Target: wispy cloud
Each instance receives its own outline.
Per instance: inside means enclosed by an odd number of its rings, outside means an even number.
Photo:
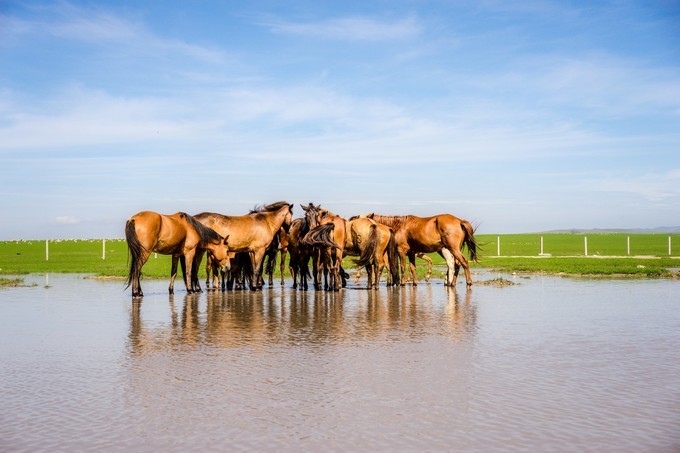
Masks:
[[[680,200],[680,168],[662,172],[652,172],[636,175],[616,176],[608,176],[591,182],[591,187],[601,191],[622,193],[637,196],[652,202],[676,202]]]
[[[80,223],[82,221],[78,218],[73,216],[63,215],[65,216],[60,216],[56,217],[54,222],[57,224],[64,225],[71,225]]]
[[[387,41],[408,39],[418,36],[423,28],[416,18],[412,17],[390,21],[361,16],[352,16],[313,22],[294,22],[281,20],[262,24],[268,27],[272,33],[295,35],[332,40],[355,41]]]

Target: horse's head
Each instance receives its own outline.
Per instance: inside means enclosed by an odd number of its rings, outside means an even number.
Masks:
[[[305,212],[305,219],[310,229],[314,228],[319,225],[320,216],[319,218],[320,209],[320,205],[315,206],[311,203],[306,207],[302,207]]]
[[[220,236],[220,240],[214,242],[209,250],[213,258],[218,264],[221,269],[226,272],[230,269],[230,262],[228,240],[228,235],[222,239]]]

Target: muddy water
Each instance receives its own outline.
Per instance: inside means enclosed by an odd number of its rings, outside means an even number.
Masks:
[[[453,451],[678,451],[680,444],[680,285],[672,281],[594,281],[541,277],[517,278],[518,285],[501,288],[482,286],[447,291],[440,282],[392,290],[383,287],[374,293],[352,287],[338,294],[299,292],[277,286],[259,293],[241,292],[167,296],[167,281],[143,281],[144,302],[134,303],[120,281],[95,281],[72,275],[36,275],[25,278],[37,287],[0,289],[0,451],[102,450],[341,451]],[[478,273],[478,281],[497,277]]]

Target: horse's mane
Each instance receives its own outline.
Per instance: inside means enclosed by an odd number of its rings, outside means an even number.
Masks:
[[[400,216],[385,216],[373,213],[366,216],[377,222],[392,228],[396,231],[402,227],[408,220],[415,218],[416,217],[412,215]]]
[[[269,212],[274,212],[279,210],[285,206],[291,205],[285,201],[278,201],[280,202],[273,203],[268,205],[256,206],[248,213],[251,214],[262,213]]]
[[[195,219],[191,215],[181,212],[180,217],[185,219],[197,232],[200,238],[201,242],[205,243],[209,243],[220,242],[223,240],[222,236],[220,235],[212,229],[204,225]]]

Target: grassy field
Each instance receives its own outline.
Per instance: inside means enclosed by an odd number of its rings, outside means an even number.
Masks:
[[[670,277],[674,274],[667,269],[680,267],[680,235],[671,235],[672,255],[668,254],[668,234],[588,234],[588,257],[585,256],[584,234],[543,234],[543,256],[538,257],[541,250],[541,234],[500,235],[500,256],[498,256],[498,235],[478,235],[477,240],[480,245],[480,261],[472,266],[490,268],[512,272],[541,272],[555,274],[582,275]],[[9,275],[33,273],[86,273],[98,276],[126,277],[129,266],[127,244],[123,239],[105,241],[105,259],[103,259],[103,240],[63,240],[49,241],[47,261],[45,240],[0,242],[0,274]],[[142,270],[145,278],[167,278],[170,270],[170,257],[161,255],[152,256]],[[434,278],[441,278],[441,268],[445,261],[438,255],[433,253],[432,258],[436,267]],[[420,278],[425,274],[424,261],[417,260]],[[351,259],[347,259],[344,264],[347,269],[353,267]],[[628,237],[630,237],[630,256],[628,256]]]

